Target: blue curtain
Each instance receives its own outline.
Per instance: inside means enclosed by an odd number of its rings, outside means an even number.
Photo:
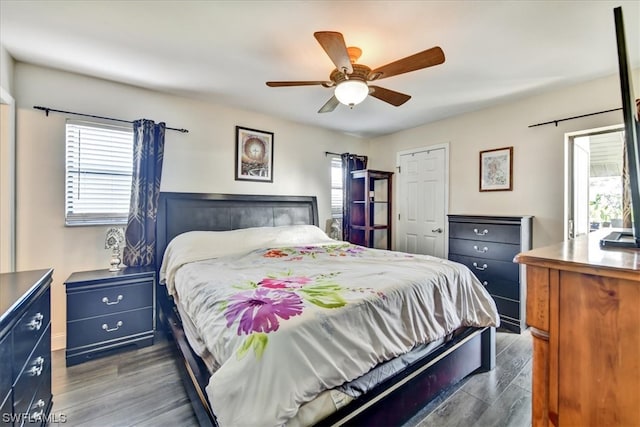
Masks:
[[[126,243],[123,253],[123,263],[128,266],[153,266],[155,262],[156,228],[156,218],[161,179],[164,147],[165,123],[155,124],[153,120],[141,119],[133,123],[134,136],[132,189],[128,220],[125,233]]]
[[[343,177],[343,209],[342,232],[344,241],[349,241],[350,233],[351,229],[350,225],[351,195],[351,171],[366,169],[368,160],[367,156],[358,155],[347,153],[341,153]]]

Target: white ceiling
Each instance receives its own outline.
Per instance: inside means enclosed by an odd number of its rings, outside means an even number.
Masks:
[[[640,1],[517,1],[141,1],[28,1],[0,0],[0,42],[16,60],[46,66],[258,112],[365,137],[386,134],[564,86],[618,73],[613,8],[622,5],[631,65],[640,68]],[[412,99],[397,108],[371,97],[353,109],[340,105],[333,113],[317,114],[318,109],[331,97],[333,90],[319,86],[268,88],[264,82],[272,80],[326,80],[334,66],[312,34],[324,30],[342,32],[347,44],[364,50],[359,62],[374,68],[438,45],[445,51],[445,64],[377,81],[380,86],[411,95]]]

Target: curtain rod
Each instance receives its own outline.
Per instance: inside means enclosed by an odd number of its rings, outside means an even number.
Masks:
[[[341,156],[350,153],[338,153],[327,151],[325,151],[325,156],[330,155],[334,155]],[[352,154],[353,156],[360,157],[365,157],[367,156],[361,155]]]
[[[529,128],[546,125],[551,124],[555,124],[556,128],[557,127],[559,122],[560,122],[581,118],[596,115],[615,111],[620,110],[623,108],[621,107],[587,114],[560,119],[550,121],[531,125],[528,126]]]
[[[94,115],[67,111],[54,109],[47,107],[38,106],[34,106],[33,108],[39,110],[45,111],[46,116],[48,117],[50,112],[54,112],[81,116],[94,118],[107,120],[128,123],[133,123],[133,121]],[[183,133],[187,133],[190,132],[186,129],[181,129],[169,127],[166,127],[167,130],[172,130],[177,131]]]

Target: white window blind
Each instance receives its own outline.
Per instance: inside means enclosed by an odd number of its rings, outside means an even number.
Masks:
[[[133,134],[132,127],[110,125],[68,120],[66,124],[66,146],[65,221],[67,225],[122,224],[126,223],[129,209],[132,176]]]
[[[333,156],[331,159],[331,210],[332,218],[342,218],[343,206],[343,182],[342,161],[340,156]]]

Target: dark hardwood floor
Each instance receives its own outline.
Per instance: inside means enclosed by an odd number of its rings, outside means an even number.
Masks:
[[[65,416],[67,426],[198,426],[180,379],[177,362],[173,359],[171,343],[160,337],[153,346],[114,355],[66,368],[63,350],[53,351],[53,387],[54,402],[52,413]],[[503,426],[531,426],[531,366],[532,342],[530,333],[526,331],[520,335],[498,330],[496,367],[492,372],[475,374],[444,391],[403,427],[451,426],[478,427]]]
[[[402,427],[493,427],[531,427],[531,381],[532,359],[532,338],[528,329],[519,335],[514,333],[498,330],[496,337],[496,368],[489,372],[470,375],[457,384],[444,391]]]

